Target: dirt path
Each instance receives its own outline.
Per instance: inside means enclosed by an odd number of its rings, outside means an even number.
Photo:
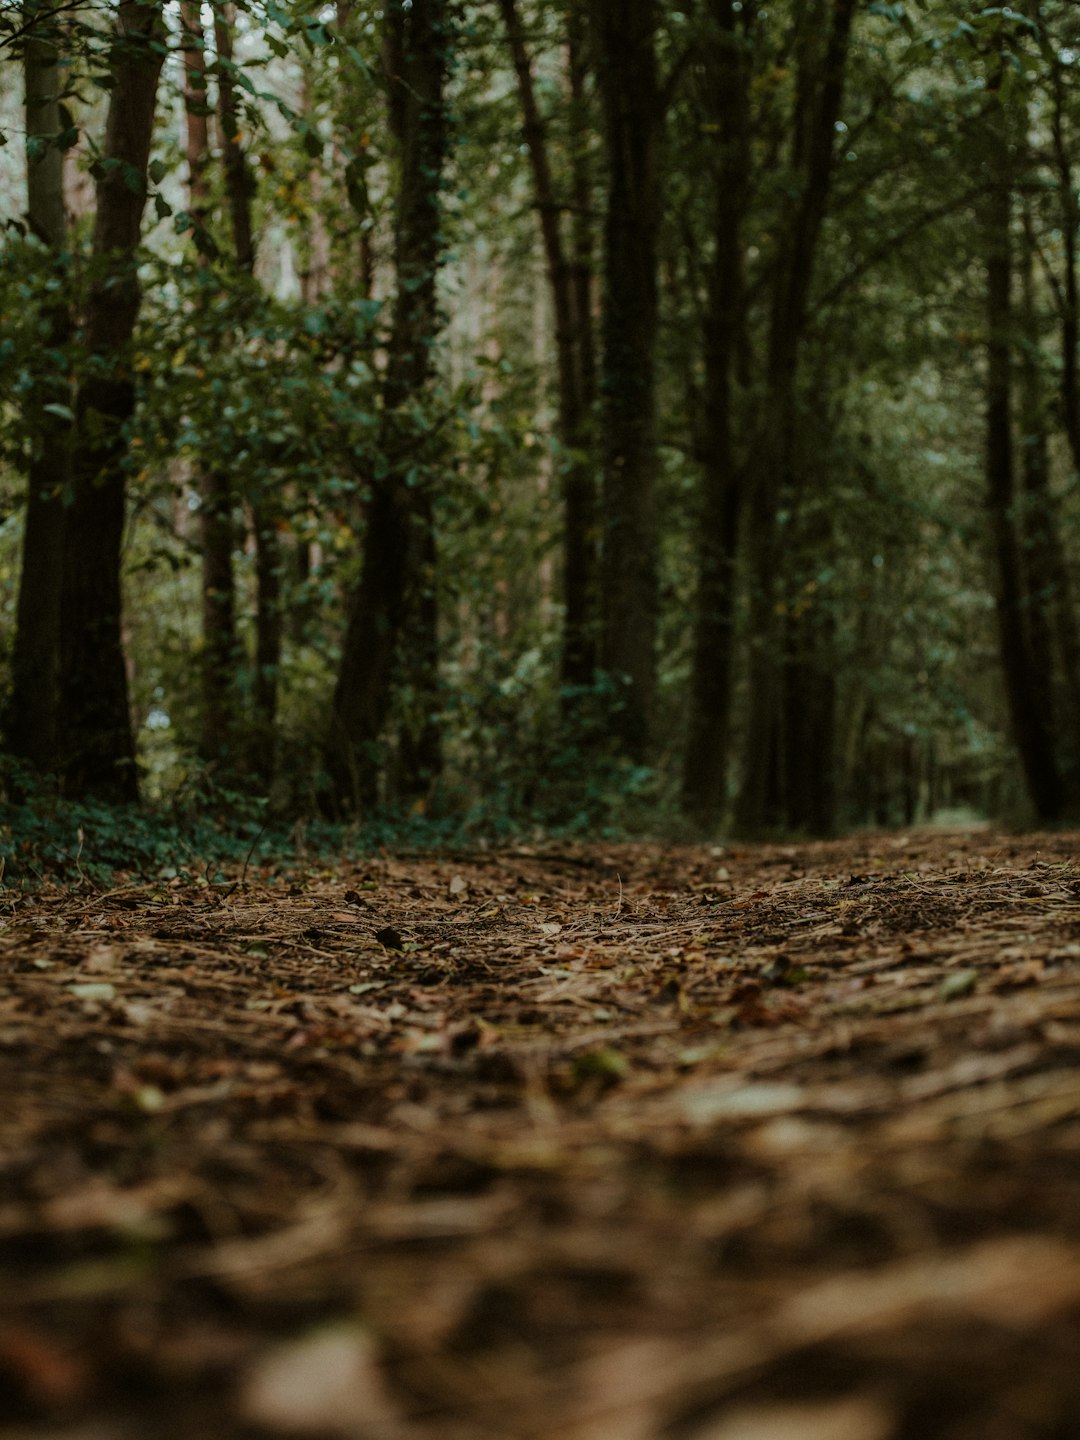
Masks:
[[[732,849],[607,846],[374,859],[290,886],[122,888],[104,895],[5,897],[0,940],[0,1436],[85,1440],[303,1435],[379,1440],[1022,1440],[1080,1434],[1080,837],[918,834],[812,846]]]

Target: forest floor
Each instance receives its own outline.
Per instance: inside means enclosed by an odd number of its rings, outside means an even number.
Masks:
[[[385,855],[272,883],[122,885],[108,893],[6,893],[0,917],[0,1436],[57,1440],[228,1440],[295,1435],[384,1440],[1076,1440],[1080,1424],[1080,834],[915,833],[797,846],[560,845],[449,855]]]

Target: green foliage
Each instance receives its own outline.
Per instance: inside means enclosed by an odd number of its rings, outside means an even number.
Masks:
[[[141,274],[144,299],[133,358],[139,404],[127,435],[130,518],[124,561],[132,700],[150,816],[78,810],[12,776],[8,874],[107,881],[110,871],[201,873],[192,854],[235,868],[257,828],[314,812],[348,596],[355,583],[371,491],[389,472],[381,384],[392,309],[396,155],[386,117],[380,6],[353,5],[336,20],[296,4],[261,3],[244,9],[235,60],[209,56],[198,87],[210,114],[223,76],[238,89],[244,157],[255,179],[256,275],[235,272],[220,155],[211,156],[211,205],[198,224],[187,189],[178,64],[171,65],[151,166]],[[784,551],[777,603],[784,637],[836,681],[842,822],[902,821],[940,805],[1008,806],[1019,790],[998,666],[981,474],[985,330],[977,220],[987,186],[986,128],[1004,124],[1017,177],[1014,238],[1035,257],[1031,324],[1013,350],[1034,365],[1069,575],[1080,575],[1080,502],[1062,431],[1064,265],[1076,232],[1075,198],[1055,170],[1055,147],[1075,153],[1080,97],[1068,9],[876,3],[859,8],[828,206],[800,360],[794,476],[779,515]],[[560,690],[562,472],[550,312],[517,94],[496,7],[460,5],[451,93],[456,139],[445,197],[438,384],[394,418],[395,439],[411,452],[406,484],[435,500],[438,564],[423,582],[439,604],[438,718],[447,767],[427,797],[403,800],[396,773],[403,741],[428,719],[429,693],[399,677],[380,752],[384,775],[379,809],[348,844],[551,831],[578,833],[668,825],[686,732],[706,418],[713,403],[702,318],[717,230],[712,182],[723,154],[717,125],[704,121],[710,8],[661,6],[660,59],[669,86],[661,276],[658,727],[650,769],[626,764],[609,740],[620,685],[605,676],[573,695]],[[823,41],[800,28],[805,9],[782,0],[736,26],[748,59],[751,179],[742,236],[744,297],[731,424],[744,480],[772,425],[762,361],[800,165],[800,65]],[[12,211],[2,243],[0,325],[0,613],[11,637],[25,470],[43,422],[75,419],[70,380],[87,372],[79,336],[51,345],[49,307],[79,304],[91,280],[84,218],[57,264]],[[277,579],[284,627],[273,779],[245,759],[231,777],[201,757],[200,479],[218,470],[231,482],[237,609],[234,707],[249,731],[254,720],[256,568],[251,513],[271,507],[281,554]],[[565,51],[569,5],[521,4],[564,231],[600,252],[602,151],[595,90],[570,106]],[[64,44],[63,106],[55,144],[82,175],[102,172],[95,142],[114,49],[104,5],[60,16],[33,0],[0,18],[0,52],[17,59],[25,27]],[[734,750],[747,745],[748,573],[737,573]],[[599,486],[598,427],[588,448]]]

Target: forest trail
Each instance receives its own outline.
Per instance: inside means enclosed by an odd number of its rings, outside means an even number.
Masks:
[[[380,1440],[1022,1440],[1080,1432],[1080,834],[915,833],[794,846],[557,845],[455,855],[384,855],[278,884],[124,886],[109,894],[7,894],[0,949],[0,1436],[57,1440],[218,1440],[295,1435]]]

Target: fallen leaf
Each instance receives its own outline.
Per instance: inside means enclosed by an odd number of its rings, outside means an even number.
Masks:
[[[370,1434],[375,1428],[394,1423],[398,1418],[380,1373],[374,1343],[365,1331],[349,1323],[322,1329],[272,1348],[255,1363],[242,1388],[239,1405],[244,1421],[278,1434],[360,1437]]]
[[[726,1081],[704,1085],[685,1094],[682,1101],[683,1112],[691,1122],[705,1126],[718,1119],[768,1116],[796,1110],[803,1103],[804,1091],[800,1086],[782,1083],[739,1084]]]
[[[375,939],[385,948],[399,950],[403,949],[402,937],[396,929],[387,925],[375,933]]]
[[[893,1433],[892,1416],[877,1399],[852,1397],[847,1399],[787,1405],[770,1405],[741,1408],[714,1422],[692,1431],[690,1440],[796,1440],[869,1440],[883,1440]]]
[[[70,993],[83,1000],[110,1000],[115,998],[115,987],[111,983],[103,982],[72,983],[67,987]]]
[[[939,988],[939,996],[941,1000],[947,1001],[963,997],[974,990],[979,977],[979,971],[972,969],[957,972],[946,977],[942,982]]]

